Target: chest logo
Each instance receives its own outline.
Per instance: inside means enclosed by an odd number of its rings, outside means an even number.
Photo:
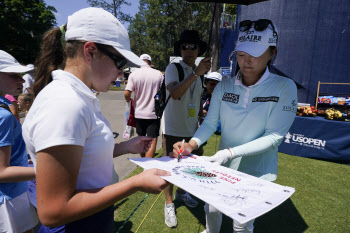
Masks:
[[[238,104],[239,100],[239,95],[233,94],[234,93],[229,93],[225,92],[222,98],[223,101],[231,102],[237,104]]]
[[[279,101],[279,97],[275,96],[271,96],[267,97],[256,97],[252,99],[252,102],[277,102]]]

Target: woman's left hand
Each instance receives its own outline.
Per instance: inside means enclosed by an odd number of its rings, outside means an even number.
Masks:
[[[143,136],[137,136],[127,141],[128,152],[133,154],[140,153],[144,153],[148,151],[149,150],[154,139],[152,138],[147,137]]]

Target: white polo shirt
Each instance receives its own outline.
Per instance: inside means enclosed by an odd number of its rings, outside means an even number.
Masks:
[[[76,189],[92,189],[104,187],[115,182],[113,164],[114,137],[110,126],[108,122],[102,115],[99,101],[88,87],[83,82],[73,75],[60,69],[52,72],[53,81],[44,88],[38,95],[29,111],[23,126],[23,136],[27,146],[28,151],[36,168],[36,153],[44,149],[60,145],[74,145],[83,146],[83,155],[77,180]]]
[[[198,121],[197,116],[199,112],[200,108],[201,100],[201,94],[203,90],[202,85],[201,79],[199,76],[194,83],[189,87],[185,93],[181,98],[176,100],[171,97],[164,111],[162,119],[162,130],[163,134],[174,136],[183,137],[192,137],[194,134],[198,126]],[[169,64],[166,69],[165,74],[165,86],[172,82],[179,82],[179,77],[177,69],[174,64]],[[184,80],[191,74],[193,69],[182,61],[179,62],[182,67],[184,71]],[[189,117],[188,111],[192,106],[194,110],[194,117]],[[167,89],[166,94],[168,99],[169,93]]]

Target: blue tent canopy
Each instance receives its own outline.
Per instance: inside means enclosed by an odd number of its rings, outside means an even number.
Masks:
[[[271,0],[247,6],[238,5],[237,22],[248,19],[255,20],[262,18],[271,19],[278,28],[279,33],[278,52],[277,57],[273,65],[273,72],[279,73],[292,79],[298,84],[298,98],[300,102],[315,104],[318,81],[334,83],[350,83],[350,0],[335,0],[331,1],[325,0],[294,1],[286,0]],[[235,31],[228,29],[221,29],[222,47],[220,59],[220,66],[225,67],[229,66],[228,56],[234,48],[238,35],[238,26]],[[350,85],[322,85],[320,92],[333,93],[344,93],[350,96]],[[236,64],[234,55],[233,64]]]

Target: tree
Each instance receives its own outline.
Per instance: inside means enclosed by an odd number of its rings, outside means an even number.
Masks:
[[[125,0],[113,0],[113,2],[111,3],[109,3],[103,0],[87,0],[88,3],[93,7],[98,7],[102,8],[111,13],[116,17],[123,23],[126,22],[130,22],[132,18],[129,14],[126,14],[120,11],[122,5],[126,5],[129,6],[132,4]]]
[[[212,71],[217,71],[219,67],[219,63],[220,45],[220,17],[222,10],[222,4],[213,4],[212,8],[214,9],[214,15],[215,13],[212,32]],[[214,8],[215,6],[215,10]]]
[[[211,12],[209,3],[190,3],[183,0],[140,0],[140,6],[139,11],[131,22],[128,29],[131,42],[131,49],[137,54],[147,53],[147,54],[151,55],[153,64],[155,65],[157,69],[164,70],[169,62],[169,57],[174,55],[173,47],[175,42],[179,39],[181,32],[185,29],[190,29],[197,30],[204,41],[208,41],[211,21]]]
[[[20,62],[24,64],[34,63],[36,57],[40,50],[41,39],[44,33],[56,24],[56,20],[53,12],[57,12],[54,7],[46,5],[43,0],[2,0],[0,3],[0,30],[1,34],[0,39],[0,49],[6,51],[16,58]]]
[[[227,14],[236,15],[237,13],[237,4],[225,4],[225,11]]]

